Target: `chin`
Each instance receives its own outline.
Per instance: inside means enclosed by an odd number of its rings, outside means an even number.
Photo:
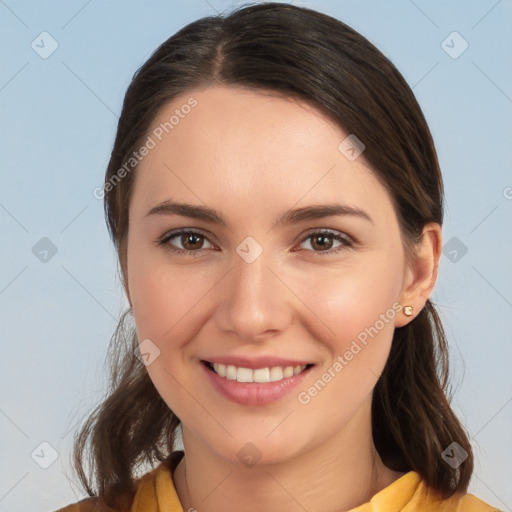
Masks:
[[[233,439],[226,434],[220,439],[209,439],[205,440],[206,444],[210,446],[211,450],[218,456],[225,459],[227,463],[238,465],[242,468],[252,468],[256,466],[272,465],[284,463],[294,458],[307,448],[298,443],[300,439],[302,444],[304,439],[299,436],[295,439],[289,436],[278,435],[274,432],[268,435],[268,431],[255,433],[254,429],[249,433],[245,433],[230,431],[233,436]]]

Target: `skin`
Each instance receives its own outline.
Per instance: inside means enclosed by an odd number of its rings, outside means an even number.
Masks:
[[[153,123],[156,128],[193,95],[199,103],[143,160],[138,168],[130,206],[126,270],[127,294],[132,305],[139,340],[150,339],[161,353],[146,369],[163,399],[182,422],[185,456],[173,477],[184,510],[194,507],[200,512],[253,511],[256,503],[259,510],[337,512],[358,506],[401,476],[383,465],[372,443],[370,406],[373,389],[387,361],[394,329],[413,320],[400,311],[368,343],[307,405],[298,402],[297,393],[308,389],[348,349],[355,338],[395,304],[412,305],[416,314],[421,310],[435,285],[441,245],[441,226],[427,223],[414,260],[407,263],[398,222],[390,197],[361,158],[350,162],[337,148],[348,134],[305,102],[232,87],[212,86],[187,92],[163,108]],[[316,364],[303,384],[277,402],[266,406],[246,406],[230,402],[209,385],[198,360],[210,355],[272,355],[298,358]],[[274,219],[289,209],[333,202],[349,204],[367,212],[373,222],[354,216],[328,217],[272,228]],[[223,214],[229,228],[176,215],[145,215],[152,207],[167,199],[211,207]],[[248,264],[235,250],[250,235],[263,249],[263,254]],[[330,229],[358,240],[352,248],[328,236],[325,250],[312,235],[322,229]],[[179,228],[199,229],[206,237],[195,239],[176,237],[163,246],[156,246],[160,237]],[[246,467],[236,454],[250,441],[262,456],[254,467]],[[197,256],[172,253],[172,247],[197,251]]]

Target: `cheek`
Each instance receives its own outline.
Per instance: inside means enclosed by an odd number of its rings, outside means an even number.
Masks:
[[[193,310],[201,307],[200,302],[207,294],[211,286],[207,279],[199,278],[197,269],[192,271],[192,267],[171,268],[155,257],[142,257],[133,259],[129,269],[129,285],[134,310],[134,314],[139,340],[143,337],[161,341],[173,339],[180,339],[180,331],[187,323],[187,315],[191,314]],[[190,325],[187,332],[190,336]]]
[[[376,286],[374,281],[362,275],[343,280],[343,286],[340,286],[326,297],[324,302],[320,301],[320,294],[316,299],[318,306],[317,315],[335,332],[326,335],[327,330],[317,331],[316,337],[328,350],[329,356],[308,382],[307,386],[297,390],[296,398],[306,423],[314,425],[316,421],[312,418],[322,418],[324,435],[333,435],[343,425],[347,424],[361,407],[369,402],[371,394],[387,362],[394,332],[394,322],[397,312],[396,295],[390,292],[389,283],[382,282],[380,286]]]
[[[333,403],[340,404],[333,411],[333,424],[346,421],[364,401],[372,391],[385,366],[392,343],[395,319],[400,306],[397,302],[401,285],[400,276],[400,259],[390,251],[379,253],[367,258],[364,265],[357,264],[334,273],[319,286],[318,280],[312,277],[303,281],[308,304],[321,322],[317,324],[314,337],[326,347],[329,355],[318,370],[312,387],[299,390],[298,400],[302,405],[310,404],[314,410],[320,411],[331,408]]]
[[[201,298],[205,297],[212,285],[205,279],[198,278],[197,270],[193,271],[193,265],[186,268],[171,268],[159,255],[138,253],[132,253],[129,260],[128,277],[129,287],[132,300],[137,337],[141,341],[148,339],[158,348],[151,346],[157,355],[146,368],[153,383],[164,401],[180,417],[187,417],[187,411],[195,405],[183,391],[183,387],[191,389],[183,363],[183,348],[195,335],[201,324],[198,317],[201,307]]]
[[[330,347],[332,353],[337,355],[347,350],[353,340],[358,339],[364,343],[365,339],[380,336],[380,339],[391,339],[393,331],[401,283],[399,262],[393,261],[393,257],[380,253],[376,257],[368,258],[364,265],[357,264],[323,276],[320,283],[317,275],[303,276],[301,288],[307,298],[307,304],[323,326],[322,334],[318,330],[317,335]]]

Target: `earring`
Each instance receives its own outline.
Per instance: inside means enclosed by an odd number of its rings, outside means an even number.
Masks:
[[[403,308],[403,310],[405,315],[408,316],[413,316],[413,307],[410,305],[408,305]]]

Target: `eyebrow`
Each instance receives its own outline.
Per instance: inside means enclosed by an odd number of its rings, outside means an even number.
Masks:
[[[274,219],[272,229],[278,226],[283,226],[306,221],[319,219],[331,216],[352,216],[361,218],[373,223],[372,219],[365,211],[353,206],[334,203],[328,204],[312,205],[300,208],[290,209],[280,216]],[[178,215],[223,226],[228,227],[228,223],[222,214],[214,209],[205,206],[182,203],[170,200],[166,200],[158,204],[150,209],[144,217],[155,215]]]

